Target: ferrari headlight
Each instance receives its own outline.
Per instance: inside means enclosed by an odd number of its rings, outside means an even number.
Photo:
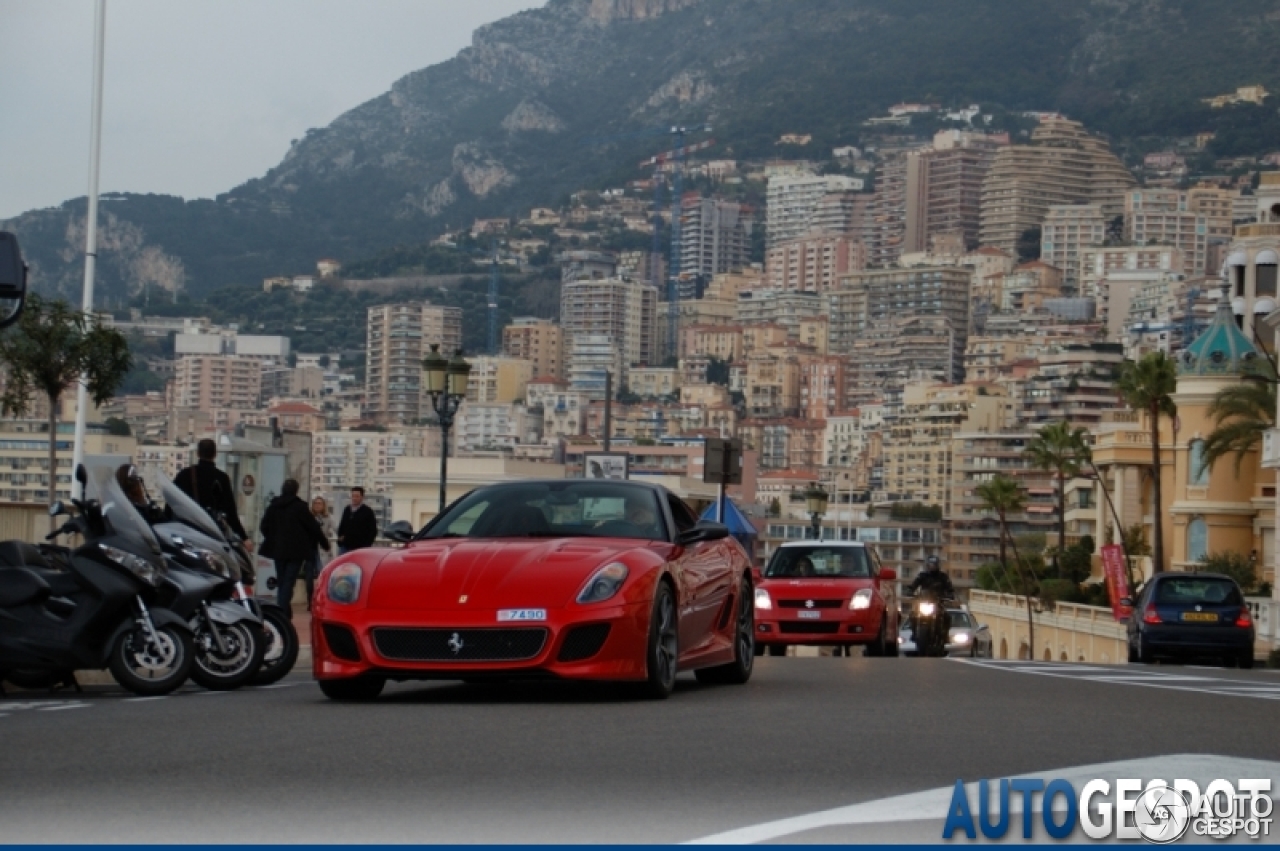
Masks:
[[[769,593],[764,589],[756,589],[754,603],[756,609],[767,610],[772,609],[772,602]]]
[[[852,597],[849,608],[853,610],[862,610],[869,609],[871,605],[873,593],[870,589],[860,589]]]
[[[98,548],[105,556],[127,570],[140,580],[153,587],[158,587],[163,572],[152,563],[131,553],[108,545],[99,544]]]
[[[359,565],[347,563],[334,568],[328,578],[327,595],[331,601],[342,604],[350,604],[355,602],[359,596],[362,575],[362,571]]]
[[[615,562],[598,569],[579,594],[577,599],[578,603],[593,603],[606,600],[614,596],[621,587],[628,575],[628,567],[621,563]]]
[[[968,644],[972,637],[966,632],[958,632],[952,637],[952,641],[957,644]]]
[[[936,610],[936,605],[932,602],[923,602],[918,605],[918,610],[921,615],[928,616],[932,616]]]

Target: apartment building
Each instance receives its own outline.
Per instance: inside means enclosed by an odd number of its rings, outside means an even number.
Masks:
[[[746,381],[744,393],[748,416],[756,417],[793,417],[799,414],[800,359],[793,355],[779,357],[769,352],[755,352],[745,357]]]
[[[1015,395],[1015,418],[1024,427],[1032,428],[1064,420],[1074,426],[1092,427],[1102,421],[1104,411],[1115,408],[1122,403],[1114,386],[1125,357],[1122,344],[1098,341],[1081,341],[1047,348],[1035,355],[1035,366],[1021,380]]]
[[[480,356],[469,359],[471,365],[466,398],[468,402],[481,403],[501,403],[506,404],[525,398],[527,386],[535,376],[532,362],[519,358],[496,356]]]
[[[773,324],[787,329],[788,336],[798,335],[800,320],[821,316],[824,310],[824,299],[819,293],[778,289],[762,289],[744,290],[738,293],[736,320],[740,325],[759,324]]]
[[[551,377],[559,379],[564,377],[564,339],[561,327],[553,320],[530,317],[519,317],[503,329],[502,351],[505,356],[531,362],[534,377]]]
[[[1196,276],[1216,273],[1218,269],[1214,260],[1221,256],[1221,248],[1231,241],[1233,233],[1231,203],[1235,192],[1214,188],[1200,187],[1192,190],[1158,189],[1150,188],[1133,190],[1125,194],[1124,230],[1126,239],[1139,246],[1155,245],[1170,246],[1179,250],[1184,257],[1184,272]]]
[[[438,429],[407,428],[383,432],[345,431],[324,431],[312,434],[311,487],[313,494],[329,497],[346,493],[353,487],[360,486],[372,493],[379,487],[378,478],[394,470],[396,457],[422,456],[429,447],[438,455],[439,451],[438,437],[432,448],[424,445],[428,432],[438,433]]]
[[[904,250],[906,210],[907,170],[907,161],[905,153],[885,158],[877,171],[874,195],[862,233],[862,238],[866,248],[868,268],[887,268],[896,265]]]
[[[649,399],[664,398],[679,395],[681,387],[680,371],[675,368],[645,367],[630,370],[627,388],[632,393],[642,398]]]
[[[1085,248],[1102,245],[1106,241],[1108,221],[1100,204],[1074,204],[1070,205],[1054,205],[1049,207],[1042,227],[1040,260],[1061,270],[1063,274],[1062,284],[1070,292],[1077,292],[1080,284],[1080,265]]]
[[[1136,272],[1158,271],[1179,275],[1186,273],[1185,255],[1180,249],[1167,245],[1105,247],[1099,246],[1082,248],[1080,252],[1079,275],[1079,294],[1086,297],[1100,298],[1100,283],[1114,272]]]
[[[690,196],[684,199],[681,206],[681,223],[679,247],[681,276],[709,276],[732,271],[748,265],[750,259],[751,237],[750,209],[739,203],[721,199]]]
[[[829,194],[856,192],[862,189],[863,183],[861,179],[838,175],[786,174],[769,177],[766,199],[767,207],[767,247],[771,248],[780,243],[794,239],[813,229],[814,223],[813,217],[820,200]]]
[[[866,267],[866,254],[862,239],[846,234],[826,234],[813,233],[776,244],[766,252],[765,287],[774,290],[804,291],[823,293],[834,288],[840,276]]]
[[[542,417],[530,412],[524,404],[508,402],[467,402],[459,411],[455,426],[455,444],[459,452],[469,452],[495,450],[512,450],[517,444],[535,444],[541,442],[543,421]]]
[[[176,360],[174,377],[171,383],[171,406],[177,408],[196,408],[208,411],[217,408],[257,408],[261,394],[262,360],[234,355],[184,355]]]
[[[692,355],[711,357],[725,361],[735,361],[740,359],[744,351],[743,340],[743,325],[693,325],[682,329],[681,357]]]
[[[610,379],[615,392],[626,384],[628,373],[622,354],[611,335],[601,334],[577,334],[572,339],[568,360],[569,387],[593,400],[602,400],[606,398]]]
[[[800,358],[799,406],[803,418],[813,421],[825,420],[844,408],[846,367],[844,358],[836,356],[815,356]]]
[[[24,420],[5,422],[0,433],[0,501],[48,504],[49,472],[49,437],[46,423]],[[93,467],[95,458],[101,459],[98,463],[120,462],[131,457],[136,450],[136,440],[132,437],[107,434],[105,427],[92,423],[85,437],[84,452],[87,467]],[[55,439],[56,461],[56,498],[69,502],[71,495],[74,428],[71,422],[59,426]]]
[[[998,294],[997,304],[1002,312],[1014,313],[1029,312],[1041,309],[1045,301],[1061,297],[1064,277],[1061,270],[1044,262],[1033,261],[1021,265],[1005,275],[994,276],[985,282]]]
[[[422,378],[422,362],[433,344],[438,344],[441,355],[450,356],[462,346],[462,310],[456,307],[434,305],[424,302],[409,302],[369,307],[367,313],[366,383],[366,410],[374,422],[410,424],[434,416],[425,395]]]
[[[1098,203],[1107,218],[1123,214],[1125,193],[1135,185],[1135,181],[1105,141],[1086,132],[1081,124],[1059,117],[1045,117],[1032,133],[1030,144],[1000,147],[983,184],[980,219],[980,242],[1014,253],[1020,235],[1028,229],[1041,226],[1051,206],[1082,203]]]
[[[967,250],[978,246],[982,186],[1000,147],[1009,143],[1007,133],[994,136],[962,130],[944,130],[936,134],[931,147],[907,153],[905,163],[902,253],[925,252],[937,237],[955,234]]]
[[[606,368],[599,363],[599,337],[604,337],[617,353],[616,387],[624,383],[626,370],[631,366],[656,364],[660,359],[655,338],[658,291],[650,284],[615,278],[571,280],[562,284],[560,320],[569,354],[567,372],[571,381],[582,379],[589,367],[584,358],[590,359],[597,367]],[[593,337],[591,343],[580,338]]]

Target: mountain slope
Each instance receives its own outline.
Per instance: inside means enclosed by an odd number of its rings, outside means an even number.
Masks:
[[[265,275],[307,272],[320,256],[352,261],[397,244],[416,244],[448,225],[555,202],[570,190],[637,173],[634,162],[665,147],[662,135],[634,138],[636,131],[677,122],[712,122],[724,156],[770,156],[781,132],[812,133],[811,155],[860,140],[861,122],[901,100],[1062,111],[1113,137],[1122,151],[1138,137],[1184,135],[1227,122],[1230,111],[1211,111],[1198,100],[1255,82],[1280,89],[1280,54],[1267,48],[1280,37],[1280,11],[1268,0],[1052,0],[1034,3],[977,0],[554,0],[546,6],[482,27],[456,58],[405,76],[385,94],[355,108],[324,128],[308,131],[276,168],[212,201],[126,195],[106,203],[99,291],[119,299],[144,287],[186,287],[195,295],[226,284],[255,284]],[[20,234],[40,289],[78,292],[82,201],[24,215],[4,225]],[[1268,144],[1272,136],[1249,133],[1259,121],[1274,122],[1274,107],[1234,115],[1236,148]]]

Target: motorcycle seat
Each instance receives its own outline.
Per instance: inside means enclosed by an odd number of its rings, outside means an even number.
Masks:
[[[47,582],[35,572],[25,567],[0,567],[0,608],[9,608],[41,601],[49,597],[51,590]]]
[[[49,568],[53,566],[45,558],[37,546],[23,541],[9,540],[0,542],[0,564],[12,567],[32,567]]]

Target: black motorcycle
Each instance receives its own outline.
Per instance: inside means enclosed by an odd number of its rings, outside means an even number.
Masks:
[[[922,588],[911,601],[910,628],[918,656],[942,657],[947,655],[947,645],[949,641],[950,619],[946,609],[946,600],[936,592]]]
[[[74,670],[109,668],[119,685],[139,695],[164,695],[185,683],[195,658],[190,628],[182,618],[158,604],[167,569],[160,547],[149,526],[133,508],[108,467],[94,472],[93,497],[72,501],[78,513],[51,535],[79,534],[84,543],[65,552],[64,569],[26,542],[10,541],[0,544],[0,677],[20,685],[74,682]],[[70,514],[59,501],[49,510],[54,517]],[[76,470],[76,480],[85,486],[88,479],[82,466]]]

